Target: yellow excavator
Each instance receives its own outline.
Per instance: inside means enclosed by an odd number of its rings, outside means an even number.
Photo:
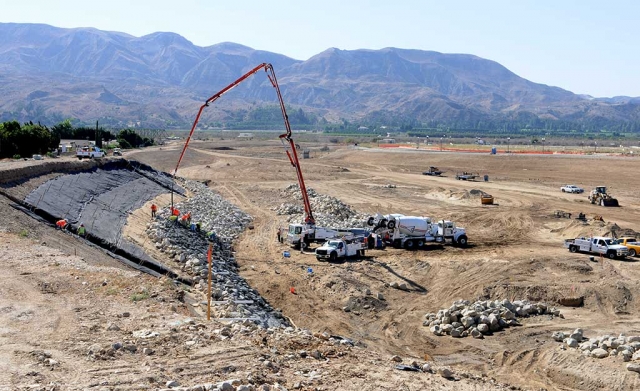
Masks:
[[[589,194],[588,198],[591,204],[596,204],[601,206],[612,207],[618,207],[619,205],[618,200],[614,198],[609,194],[608,194],[605,186],[597,186]]]

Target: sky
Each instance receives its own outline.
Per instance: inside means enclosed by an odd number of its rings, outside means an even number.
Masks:
[[[277,52],[296,59],[304,60],[331,47],[342,49],[376,49],[391,47],[431,50],[447,53],[468,53],[499,62],[515,73],[532,81],[560,87],[576,93],[599,97],[623,95],[640,96],[640,45],[639,41],[640,1],[548,0],[469,0],[465,1],[399,0],[274,0],[268,1],[238,0],[112,0],[102,1],[80,0],[0,0],[0,22],[44,23],[60,27],[92,27],[140,36],[159,31],[178,33],[201,47],[223,42],[235,42],[257,49]]]

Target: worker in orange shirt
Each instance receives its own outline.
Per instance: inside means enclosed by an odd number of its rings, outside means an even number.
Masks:
[[[155,218],[156,217],[157,207],[154,202],[151,206],[151,214],[152,218]]]
[[[191,214],[192,213],[188,212],[181,217],[180,221],[183,226],[188,227],[190,224],[191,218]]]
[[[56,222],[56,228],[62,230],[66,229],[68,223],[66,219],[61,219]]]
[[[180,215],[180,211],[176,208],[175,207],[171,207],[171,215],[174,216],[178,216]]]

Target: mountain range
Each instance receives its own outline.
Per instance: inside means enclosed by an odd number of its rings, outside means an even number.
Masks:
[[[399,118],[422,122],[469,124],[481,122],[520,120],[548,123],[567,121],[577,124],[619,125],[640,122],[640,98],[625,97],[597,98],[526,80],[496,62],[467,54],[447,54],[431,51],[390,48],[378,50],[342,50],[330,48],[304,61],[227,42],[205,47],[197,46],[176,33],[159,32],[140,37],[89,28],[64,29],[42,24],[0,23],[0,120],[41,121],[48,124],[70,117],[86,122],[100,120],[108,125],[119,126],[134,124],[144,127],[184,127],[189,125],[204,100],[261,62],[273,63],[286,104],[292,108],[300,108],[329,123],[344,119],[352,121],[382,121]],[[258,73],[205,111],[202,124],[223,123],[230,120],[241,121],[243,114],[255,108],[277,103],[275,93],[265,75]]]

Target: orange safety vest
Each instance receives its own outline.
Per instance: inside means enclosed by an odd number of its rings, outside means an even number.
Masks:
[[[64,228],[67,224],[68,223],[64,220],[60,220],[56,222],[56,225],[60,228]]]
[[[172,213],[174,216],[178,216],[180,215],[180,211],[176,208],[174,208]]]

